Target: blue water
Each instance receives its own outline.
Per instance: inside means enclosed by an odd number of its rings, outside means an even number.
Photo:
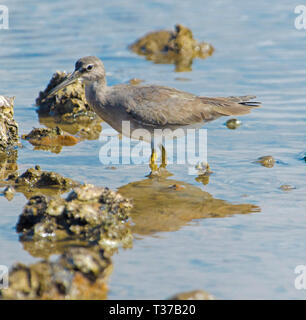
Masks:
[[[132,78],[144,79],[148,83],[171,86],[200,95],[219,96],[255,94],[264,106],[246,116],[239,117],[243,125],[237,130],[227,129],[222,118],[207,125],[208,133],[208,161],[213,172],[209,183],[204,186],[187,173],[186,167],[171,164],[167,169],[174,174],[171,179],[186,182],[207,192],[215,198],[234,203],[248,203],[260,206],[260,212],[223,218],[198,219],[188,222],[178,230],[171,232],[159,232],[139,237],[134,242],[132,250],[121,250],[113,256],[114,268],[109,284],[109,299],[164,299],[180,291],[203,289],[221,299],[305,299],[306,292],[294,288],[294,270],[297,265],[306,263],[306,232],[305,162],[298,158],[305,149],[306,103],[306,30],[296,30],[294,26],[294,3],[288,0],[270,1],[137,1],[101,1],[96,0],[78,1],[34,1],[0,0],[9,7],[10,21],[9,30],[0,30],[0,95],[16,96],[15,118],[19,124],[20,134],[27,133],[34,127],[40,127],[34,104],[39,91],[44,89],[55,69],[72,71],[77,58],[87,55],[96,55],[104,61],[109,85],[125,82]],[[147,166],[118,166],[117,170],[109,170],[99,162],[100,141],[82,141],[74,147],[64,147],[60,154],[34,150],[27,142],[19,152],[18,164],[20,172],[38,163],[44,170],[53,170],[74,179],[117,189],[131,182],[143,180],[149,171]],[[213,56],[205,60],[194,60],[192,72],[175,73],[173,65],[157,65],[128,51],[127,46],[148,31],[172,28],[178,22],[191,28],[196,39],[209,42],[216,48]],[[17,194],[11,203],[0,196],[0,264],[11,265],[17,261],[30,262],[37,261],[21,247],[14,227],[26,201],[22,194]],[[273,168],[266,168],[254,163],[257,157],[271,155],[278,161]],[[278,188],[283,184],[293,185],[297,188],[287,193]],[[177,77],[184,77],[189,81],[178,81]],[[108,126],[102,123],[103,130]]]

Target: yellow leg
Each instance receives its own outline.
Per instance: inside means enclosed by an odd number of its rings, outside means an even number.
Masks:
[[[161,159],[162,157],[161,161],[162,160],[160,167],[162,168],[166,168],[167,162],[167,158],[166,151],[164,147],[165,146],[161,146],[161,150],[162,154]]]
[[[157,162],[156,164],[158,156],[156,151],[153,148],[152,151],[150,159],[150,165],[149,165],[152,172],[156,172],[158,169]]]

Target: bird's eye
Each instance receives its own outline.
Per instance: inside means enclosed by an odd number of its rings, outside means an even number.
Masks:
[[[93,65],[88,65],[86,68],[87,71],[89,71],[93,69]]]

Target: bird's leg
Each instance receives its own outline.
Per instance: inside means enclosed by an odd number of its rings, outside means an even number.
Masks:
[[[152,172],[152,173],[157,171],[158,170],[157,161],[158,155],[154,148],[152,148],[152,151],[150,159],[150,165],[149,165]]]
[[[156,151],[155,150],[155,146],[154,139],[152,139],[151,142],[151,149],[150,166],[149,164],[151,171],[151,173],[155,173],[158,169],[157,164],[157,160],[158,156]]]
[[[153,145],[152,148],[152,152],[150,160],[150,163],[151,173],[147,176],[152,177],[163,177],[165,178],[171,175],[173,175],[166,170],[167,160],[166,151],[165,147],[161,144],[158,145],[158,146],[161,150],[161,163],[159,167],[157,165],[158,154],[157,153]]]
[[[162,144],[161,146],[161,154],[162,152],[161,158],[162,162],[161,163],[160,168],[166,168],[167,164],[167,156],[165,147]]]

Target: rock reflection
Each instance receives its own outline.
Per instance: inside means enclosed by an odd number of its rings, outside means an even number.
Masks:
[[[73,123],[59,122],[54,117],[45,115],[39,115],[39,123],[44,125],[48,128],[52,129],[57,127],[66,132],[72,135],[76,135],[80,140],[97,140],[102,130],[102,126],[101,125],[102,119],[98,118],[95,118],[90,121],[77,121]]]

